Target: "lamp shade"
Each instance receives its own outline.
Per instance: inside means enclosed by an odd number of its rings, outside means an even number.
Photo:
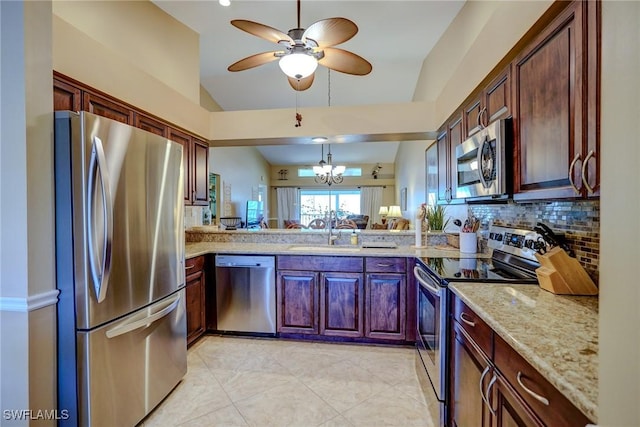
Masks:
[[[380,206],[378,214],[381,215],[388,215],[388,207],[386,206]]]
[[[388,217],[402,217],[402,214],[399,205],[393,205],[389,207]]]
[[[281,69],[287,76],[298,79],[304,78],[312,74],[316,70],[318,63],[316,58],[304,53],[294,53],[283,56],[279,61],[279,65]]]

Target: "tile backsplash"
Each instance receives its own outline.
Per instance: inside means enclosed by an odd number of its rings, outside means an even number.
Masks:
[[[203,206],[184,206],[184,225],[185,229],[197,226],[203,226]]]
[[[575,251],[576,257],[595,282],[598,282],[600,228],[600,200],[587,201],[560,201],[521,203],[469,205],[469,209],[476,217],[481,219],[482,229],[487,229],[490,224],[528,229],[532,229],[539,222],[546,224],[555,232],[564,235],[571,249]]]

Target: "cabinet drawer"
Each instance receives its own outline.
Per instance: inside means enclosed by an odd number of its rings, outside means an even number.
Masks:
[[[579,410],[551,384],[534,368],[508,344],[496,334],[495,339],[495,365],[512,387],[540,418],[547,426],[584,426],[590,422],[583,413]]]
[[[367,272],[383,272],[402,273],[406,272],[406,259],[401,257],[366,257],[365,260],[365,268]]]
[[[277,257],[277,270],[300,270],[330,272],[363,272],[363,257],[324,256],[285,255]]]
[[[204,256],[197,256],[199,257],[190,258],[185,260],[185,270],[187,275],[191,274],[198,271],[202,270],[204,265]]]
[[[453,315],[455,320],[468,334],[488,357],[490,359],[492,359],[493,353],[493,332],[491,328],[458,297],[453,297]]]

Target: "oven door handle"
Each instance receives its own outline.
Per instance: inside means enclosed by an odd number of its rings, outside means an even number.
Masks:
[[[432,293],[438,296],[440,295],[440,290],[429,283],[428,283],[419,275],[420,267],[416,266],[414,268],[414,275],[417,281],[424,287]]]

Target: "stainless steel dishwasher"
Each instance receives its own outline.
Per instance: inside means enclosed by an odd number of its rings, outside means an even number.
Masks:
[[[275,271],[275,256],[227,255],[215,255],[216,274],[216,308],[217,328],[218,332],[261,334],[276,334]]]

